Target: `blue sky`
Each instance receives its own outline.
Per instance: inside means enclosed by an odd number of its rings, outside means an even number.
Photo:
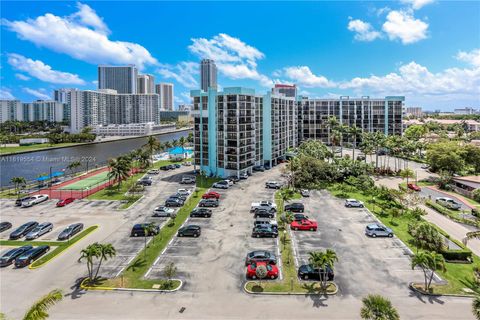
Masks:
[[[220,86],[246,86],[264,92],[275,83],[297,83],[301,94],[314,97],[406,95],[406,106],[420,106],[430,110],[469,106],[480,108],[480,1],[401,0],[384,2],[353,1],[339,2],[135,2],[47,2],[1,1],[1,97],[28,101],[51,98],[52,89],[66,87],[96,89],[97,64],[135,64],[145,73],[153,74],[157,82],[174,82],[176,103],[189,103],[188,90],[198,88],[198,61],[204,57],[216,59],[218,65]]]

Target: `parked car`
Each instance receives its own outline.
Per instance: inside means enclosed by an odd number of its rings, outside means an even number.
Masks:
[[[160,173],[160,170],[158,169],[152,169],[150,170],[146,173],[156,175]]]
[[[269,211],[262,209],[258,210],[256,210],[254,214],[254,218],[274,218],[274,212]]]
[[[256,218],[258,219],[254,220],[254,227],[260,227],[262,226],[269,227],[278,231],[278,225],[275,219],[265,218]]]
[[[271,166],[269,164],[265,164],[264,166],[265,170],[270,170],[271,168]]]
[[[227,178],[227,179],[233,181],[231,182],[236,183],[240,181],[239,177],[235,176],[230,176],[228,177]]]
[[[181,165],[177,163],[178,164],[173,164],[176,169],[181,168]]]
[[[421,191],[421,188],[417,185],[412,183],[408,183],[407,186],[410,189],[416,191]]]
[[[278,235],[278,231],[271,227],[263,226],[257,226],[259,227],[254,227],[252,233],[252,237],[260,238],[263,237],[276,238]]]
[[[345,207],[357,207],[362,208],[364,207],[364,203],[355,199],[346,199],[345,203]]]
[[[165,165],[163,166],[162,166],[158,169],[165,171],[167,171],[171,169],[169,165]]]
[[[187,197],[187,196],[184,195],[179,193],[177,193],[172,195],[168,198],[177,198],[183,201],[186,201]]]
[[[169,170],[173,170],[177,168],[177,166],[173,164],[169,164],[171,165],[168,165]],[[179,165],[178,169],[180,167]]]
[[[38,225],[31,231],[26,235],[26,240],[32,240],[37,238],[53,230],[53,224],[49,222],[45,222]]]
[[[255,171],[260,172],[264,172],[265,170],[266,169],[262,166],[258,165],[259,166],[253,166],[252,170]]]
[[[183,206],[184,202],[184,201],[178,198],[174,198],[170,197],[165,202],[165,206],[168,207],[179,207]]]
[[[254,250],[256,251],[249,252],[246,256],[245,262],[245,266],[247,266],[251,264],[251,263],[260,262],[265,262],[269,264],[277,264],[277,258],[275,254],[269,251],[263,250]]]
[[[323,279],[326,273],[327,279],[329,281],[333,281],[334,279],[334,274],[333,270],[329,267],[327,265],[327,272],[325,273],[322,269],[314,268],[312,265],[308,264],[304,264],[299,267],[298,272],[297,274],[300,279],[307,280],[314,280],[318,281],[323,280]]]
[[[234,181],[227,178],[228,179],[224,179],[224,181],[226,181],[228,183],[229,187],[233,186],[235,184]]]
[[[208,218],[206,217],[211,217],[212,213],[212,210],[207,208],[194,208],[190,214],[190,217],[203,217]]]
[[[366,226],[365,230],[365,234],[368,236],[373,237],[393,237],[393,230],[382,225],[373,223],[375,224],[370,224]]]
[[[305,219],[298,221],[296,220],[292,221],[290,225],[292,230],[303,230],[316,231],[318,226],[316,221],[307,219]]]
[[[429,165],[425,164],[423,165],[421,165],[421,169],[427,170],[431,167]]]
[[[47,245],[43,245],[31,249],[21,255],[15,259],[15,268],[19,268],[27,266],[31,263],[39,258],[50,250],[50,247]]]
[[[242,172],[244,173],[240,173],[239,178],[245,180],[246,178],[247,180],[249,176],[247,172]]]
[[[182,165],[187,166],[191,166],[192,164],[192,162],[188,161],[184,162],[183,161]]]
[[[224,189],[228,189],[229,187],[229,183],[227,181],[223,180],[224,181],[219,181],[214,183],[212,186],[213,188]]]
[[[23,197],[16,199],[15,204],[17,206],[22,206],[22,204],[25,200],[26,201],[30,200],[31,197],[30,196],[27,196]]]
[[[195,177],[187,176],[183,176],[181,182],[179,183],[184,184],[194,184],[196,181]]]
[[[11,265],[14,261],[15,259],[33,248],[31,245],[27,245],[21,247],[15,248],[8,251],[0,257],[0,267],[5,267]]]
[[[220,198],[220,194],[218,192],[212,191],[210,191],[206,193],[202,196],[202,199],[218,199]]]
[[[198,205],[200,207],[218,207],[219,205],[219,201],[216,199],[201,199]]]
[[[0,225],[0,232],[6,231],[7,230],[11,228],[12,226],[13,225],[9,222],[1,222]]]
[[[265,185],[266,188],[273,189],[280,189],[282,186],[282,184],[278,182],[274,181],[267,181]]]
[[[251,204],[251,208],[250,211],[253,212],[257,211],[261,209],[268,210],[266,211],[276,212],[276,204],[270,201],[261,201],[259,202],[254,202]]]
[[[151,177],[147,176],[145,177],[144,177],[137,181],[137,184],[145,186],[151,186],[153,181]]]
[[[197,237],[201,235],[201,227],[197,225],[188,225],[183,227],[178,230],[177,235],[178,237],[189,236]]]
[[[274,279],[278,278],[279,271],[277,266],[276,265],[268,264],[265,262],[253,262],[247,266],[247,270],[246,275],[247,278],[255,279],[257,278],[256,273],[256,269],[257,267],[262,265],[266,267],[267,271],[266,279],[267,278]]]
[[[191,194],[191,190],[183,188],[177,190],[177,194],[179,194],[183,195],[187,197]]]
[[[449,209],[456,210],[458,210],[462,208],[461,204],[450,198],[446,197],[439,197],[434,201],[439,204]]]
[[[69,197],[64,199],[63,199],[57,202],[56,205],[58,207],[63,207],[71,203],[75,200],[75,198]]]
[[[297,213],[295,214],[294,215],[294,220],[299,221],[306,219],[308,219],[310,218],[306,215],[302,213]]]
[[[148,224],[147,223],[144,223],[140,224],[136,224],[132,227],[131,234],[132,237],[138,237],[153,236],[158,234],[160,230],[159,226],[154,225],[154,227],[146,233],[145,231],[147,231],[145,229]]]
[[[58,237],[58,240],[67,240],[83,230],[84,226],[84,224],[82,223],[76,223],[70,225],[61,232]]]
[[[21,206],[24,207],[30,207],[32,206],[48,200],[49,198],[49,196],[45,194],[39,194],[41,195],[36,195],[32,196],[28,199],[22,202]]]
[[[152,217],[169,217],[175,213],[174,209],[169,208],[165,206],[158,206],[153,210],[153,214]]]
[[[298,213],[303,213],[304,211],[304,207],[303,203],[295,202],[297,203],[292,203],[285,205],[284,210],[287,211]]]
[[[27,234],[36,227],[37,227],[38,223],[39,222],[30,221],[32,222],[28,222],[22,225],[16,229],[9,235],[9,239],[11,240],[15,240],[20,238],[26,235]]]
[[[310,197],[310,191],[307,189],[301,189],[300,192],[303,197]]]

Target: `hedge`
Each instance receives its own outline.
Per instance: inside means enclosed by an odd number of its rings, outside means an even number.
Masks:
[[[439,213],[450,218],[452,220],[461,223],[478,227],[478,223],[469,219],[461,218],[459,218],[456,214],[452,212],[448,209],[444,207],[429,200],[428,199],[425,203],[427,206],[433,209]]]
[[[464,249],[462,250],[443,250],[440,252],[445,259],[445,260],[450,261],[472,261],[472,252],[468,249]]]

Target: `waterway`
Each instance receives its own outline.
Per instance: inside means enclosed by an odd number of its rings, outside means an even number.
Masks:
[[[64,170],[72,161],[79,161],[83,165],[76,170],[83,170],[97,166],[105,165],[109,159],[125,154],[144,145],[147,140],[146,136],[137,138],[82,145],[56,149],[34,151],[15,155],[0,156],[0,185],[3,187],[11,185],[10,178],[18,176],[23,177],[28,181],[33,180],[41,174],[49,174],[50,170],[53,172]],[[154,136],[162,142],[177,140],[182,136],[187,137],[190,131],[185,131],[163,134]]]

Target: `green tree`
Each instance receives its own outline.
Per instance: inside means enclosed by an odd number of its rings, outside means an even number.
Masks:
[[[116,254],[116,250],[113,246],[113,245],[108,243],[106,244],[101,244],[97,243],[93,245],[97,246],[99,252],[97,256],[94,257],[99,258],[99,262],[97,266],[97,270],[96,271],[93,279],[97,279],[99,271],[101,267],[102,262],[107,260],[110,258],[114,257]]]
[[[327,148],[321,141],[317,140],[310,139],[301,143],[301,144],[298,148],[298,154],[301,155],[312,157],[316,159],[323,160],[327,158],[330,154],[330,153]]]
[[[353,125],[353,126],[349,128],[349,133],[350,135],[353,139],[353,150],[352,159],[355,160],[355,150],[357,147],[357,140],[360,135],[361,137],[362,131],[363,130],[355,125]]]
[[[393,306],[390,300],[379,295],[371,294],[361,300],[363,305],[360,311],[360,315],[362,319],[367,320],[398,320],[400,319],[399,315],[397,311]]]
[[[427,222],[424,222],[411,226],[409,232],[412,236],[417,248],[420,248],[432,251],[439,252],[444,248],[445,244],[444,240],[442,236],[436,228]]]
[[[15,192],[17,195],[18,197],[20,190],[20,188],[22,185],[26,185],[26,179],[23,177],[14,177],[12,178],[11,178],[10,182],[14,184]]]
[[[32,307],[27,311],[22,320],[46,320],[49,316],[48,311],[50,307],[51,307],[63,299],[63,295],[61,290],[57,289],[52,291],[34,303]]]
[[[334,154],[334,148],[333,150],[334,142],[334,135],[333,133],[339,125],[339,123],[336,117],[334,116],[330,116],[327,121],[328,133],[329,140],[332,150],[332,157]]]
[[[430,144],[427,150],[426,159],[427,163],[430,165],[431,169],[435,172],[443,170],[453,174],[454,173],[462,171],[465,165],[464,156],[464,152],[463,150],[456,141],[443,141],[436,143]]]
[[[163,273],[164,275],[167,279],[167,287],[169,287],[170,288],[172,284],[172,280],[177,274],[177,268],[173,262],[170,262],[166,264],[163,270]]]
[[[107,175],[109,179],[112,179],[117,182],[117,187],[119,190],[122,182],[122,181],[127,179],[130,175],[131,167],[132,163],[130,159],[123,157],[119,157],[116,159],[111,159],[108,164],[110,171]]]
[[[477,294],[472,302],[472,312],[473,314],[477,320],[480,320],[480,296],[478,295]]]
[[[282,200],[282,201],[284,204],[294,198],[295,192],[293,189],[285,187],[282,187],[279,192],[279,195]]]
[[[421,139],[423,137],[428,133],[428,129],[425,125],[421,124],[417,124],[419,125],[411,125],[407,128],[405,129],[404,134],[405,137],[410,140],[417,141]]]
[[[94,243],[89,245],[85,248],[81,250],[80,255],[80,257],[78,261],[81,262],[84,260],[86,260],[88,275],[88,281],[93,281],[94,277],[93,276],[93,269],[94,259],[99,257],[101,254],[100,250],[97,244],[98,243]]]
[[[415,267],[419,267],[423,271],[424,275],[424,289],[426,292],[430,292],[431,283],[433,279],[435,271],[438,269],[445,271],[446,269],[444,256],[433,251],[427,252],[422,251],[415,254],[412,258],[411,263],[412,271]]]
[[[466,164],[471,166],[473,170],[474,173],[476,174],[480,173],[480,147],[475,146],[475,145],[468,144],[463,147],[464,153],[464,160]]]
[[[147,169],[151,164],[151,155],[147,152],[143,152],[139,154],[138,159],[139,164],[142,169]]]
[[[148,150],[149,154],[149,155],[153,162],[153,157],[154,151],[158,149],[160,144],[160,142],[152,135],[150,135],[147,140],[147,143],[142,147],[144,147]]]
[[[330,249],[326,249],[326,251],[317,251],[309,253],[309,263],[315,268],[319,268],[319,274],[321,281],[321,285],[324,290],[327,288],[328,275],[328,268],[334,269],[334,264],[339,260],[334,250]]]
[[[407,168],[405,169],[400,171],[400,176],[402,179],[406,179],[407,185],[409,182],[408,178],[414,178],[415,176],[415,174],[413,170],[409,168]]]
[[[72,162],[67,165],[67,169],[71,171],[72,175],[76,174],[76,169],[81,166],[81,162],[79,161],[74,161]]]

